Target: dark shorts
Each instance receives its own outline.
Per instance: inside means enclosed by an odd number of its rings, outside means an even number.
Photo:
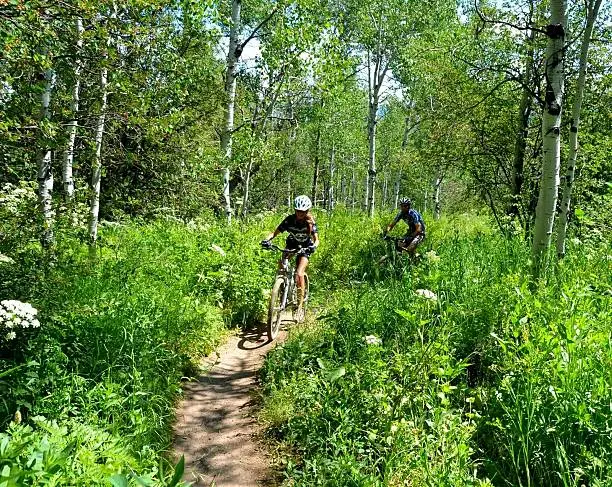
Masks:
[[[425,238],[425,234],[426,233],[422,232],[413,237],[408,234],[404,237],[402,244],[403,248],[410,251],[415,249]]]
[[[314,249],[307,248],[314,243],[310,240],[304,243],[298,243],[297,241],[288,238],[286,241],[285,248],[289,250],[298,250],[305,247],[304,253],[299,256],[299,258],[304,258],[308,259],[314,253]]]

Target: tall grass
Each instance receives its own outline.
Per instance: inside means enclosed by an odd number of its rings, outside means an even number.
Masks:
[[[181,378],[194,372],[201,357],[211,351],[225,335],[228,326],[258,319],[264,308],[263,292],[275,270],[272,257],[256,250],[264,228],[274,227],[271,219],[242,228],[203,223],[188,225],[167,221],[104,227],[96,264],[88,261],[86,247],[70,235],[60,235],[57,262],[44,273],[37,268],[40,261],[35,246],[0,250],[13,257],[15,264],[7,267],[1,285],[3,296],[28,301],[39,310],[40,331],[0,349],[0,425],[7,431],[0,437],[0,470],[10,468],[10,479],[20,485],[39,485],[55,481],[57,485],[109,485],[110,474],[137,474],[163,483],[164,455],[170,445],[174,403],[180,393]],[[9,423],[17,410],[23,424]],[[31,458],[46,457],[43,463],[31,463]]]
[[[528,279],[529,251],[523,240],[502,238],[490,230],[484,219],[467,215],[428,224],[429,236],[422,248],[421,262],[376,263],[386,248],[374,234],[381,224],[338,215],[322,237],[319,272],[313,271],[313,281],[341,282],[350,289],[338,293],[338,302],[313,331],[302,332],[269,356],[261,376],[267,395],[264,417],[293,454],[288,461],[287,474],[296,485],[577,485],[610,485],[612,453],[610,410],[612,393],[610,324],[612,320],[612,263],[607,245],[575,247],[546,282],[534,283]],[[417,288],[435,292],[435,301],[417,294]],[[372,335],[382,340],[380,345],[365,342]]]

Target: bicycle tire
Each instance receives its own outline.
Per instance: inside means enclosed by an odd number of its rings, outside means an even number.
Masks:
[[[267,330],[270,341],[274,340],[278,334],[280,327],[281,319],[284,306],[282,302],[286,284],[285,278],[278,277],[273,286],[271,293],[268,311]]]

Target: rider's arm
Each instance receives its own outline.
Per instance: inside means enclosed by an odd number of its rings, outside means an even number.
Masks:
[[[286,217],[278,226],[273,233],[270,233],[266,239],[267,240],[269,241],[285,231],[286,231],[286,224],[289,217]]]
[[[401,213],[397,215],[392,222],[388,224],[384,232],[386,234],[392,230],[400,219]]]
[[[314,232],[312,235],[313,245],[315,248],[318,247],[319,243],[319,239],[318,232]]]
[[[280,231],[278,227],[273,233],[270,233],[266,239],[266,240],[270,241],[274,238],[281,233],[282,233],[281,230]]]

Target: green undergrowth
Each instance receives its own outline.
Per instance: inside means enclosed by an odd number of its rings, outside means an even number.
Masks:
[[[325,245],[313,263],[313,280],[334,281],[336,303],[311,328],[293,334],[290,340],[269,354],[261,374],[265,394],[263,418],[268,424],[270,434],[279,439],[287,452],[283,460],[289,485],[446,486],[476,485],[515,486],[612,486],[612,374],[612,259],[609,241],[571,242],[568,256],[542,282],[534,283],[528,278],[529,248],[522,239],[505,239],[492,230],[484,218],[465,215],[428,223],[428,238],[421,247],[421,260],[415,263],[403,260],[378,262],[387,249],[376,235],[381,223],[340,215],[322,225]]]
[[[112,485],[139,485],[137,478],[146,485],[172,485],[173,471],[165,457],[170,445],[174,403],[180,393],[180,378],[196,373],[200,358],[214,349],[230,328],[259,320],[266,307],[264,293],[274,272],[274,257],[259,250],[258,245],[264,233],[276,224],[277,217],[252,221],[248,226],[201,222],[186,224],[170,221],[103,226],[96,263],[90,262],[86,248],[74,234],[59,234],[56,261],[45,265],[35,242],[0,250],[15,262],[2,264],[1,298],[29,302],[39,311],[40,329],[26,330],[10,343],[0,343],[0,485]]]

